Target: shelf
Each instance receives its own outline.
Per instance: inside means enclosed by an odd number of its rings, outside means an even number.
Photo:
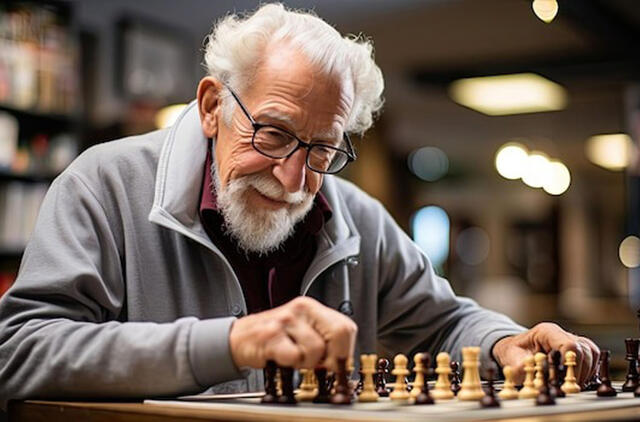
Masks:
[[[0,169],[0,181],[16,181],[30,183],[50,183],[54,180],[57,175],[34,174],[32,173],[14,173],[10,171]]]

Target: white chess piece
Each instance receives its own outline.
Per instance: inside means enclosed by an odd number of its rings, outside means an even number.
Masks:
[[[524,361],[524,370],[526,374],[525,379],[523,386],[519,393],[518,398],[521,399],[536,398],[540,392],[534,387],[534,381],[535,365],[534,356],[527,356]]]
[[[457,396],[459,400],[466,401],[480,400],[485,394],[482,388],[479,372],[479,361],[480,347],[464,347],[462,349],[464,373],[460,391],[459,391]]]
[[[405,378],[409,373],[409,370],[407,368],[408,360],[406,356],[402,354],[397,354],[394,358],[394,368],[391,373],[396,376],[394,387],[393,391],[389,395],[390,399],[396,401],[407,401],[410,397],[409,393],[407,390],[407,386]]]
[[[302,378],[299,391],[297,392],[296,397],[299,401],[312,401],[316,396],[318,391],[316,385],[314,372],[310,369],[306,369],[302,368],[300,371]]]
[[[565,355],[565,365],[567,368],[567,370],[564,382],[560,388],[564,392],[567,394],[574,394],[580,392],[580,388],[576,381],[574,369],[576,365],[576,353],[572,351],[567,351]]]
[[[502,390],[498,394],[499,398],[503,400],[512,400],[518,398],[518,392],[513,381],[513,372],[512,367],[508,365],[503,368],[503,373],[505,377],[505,381]]]
[[[543,367],[543,363],[547,356],[543,353],[539,352],[534,355],[535,363],[535,372],[534,387],[539,391],[544,382]]]
[[[435,387],[431,392],[432,397],[437,400],[448,400],[454,398],[454,394],[451,390],[451,384],[449,378],[451,372],[450,363],[450,356],[445,352],[440,352],[436,358],[437,366],[435,371],[438,376]]]
[[[361,370],[364,376],[363,389],[358,397],[358,401],[363,402],[373,402],[378,401],[379,395],[377,394],[373,380],[373,374],[376,373],[377,354],[363,354],[361,357]]]

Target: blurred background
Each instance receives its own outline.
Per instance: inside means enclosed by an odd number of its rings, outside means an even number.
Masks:
[[[603,347],[613,349],[615,367],[624,367],[624,338],[639,336],[635,312],[640,306],[639,172],[637,141],[640,137],[640,2],[634,0],[332,0],[314,1],[284,1],[290,7],[311,8],[343,33],[363,33],[374,39],[376,58],[386,79],[384,112],[370,133],[356,142],[359,158],[343,175],[382,201],[406,232],[428,253],[439,273],[448,278],[457,291],[526,325],[549,319],[595,339]],[[84,0],[80,1],[5,1],[0,8],[0,292],[12,283],[48,183],[76,156],[90,145],[168,125],[180,105],[192,101],[202,70],[202,43],[213,22],[230,11],[253,10],[258,1],[202,0]]]

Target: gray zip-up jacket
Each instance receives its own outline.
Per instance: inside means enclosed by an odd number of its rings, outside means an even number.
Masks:
[[[15,398],[137,398],[198,393],[212,386],[215,391],[260,390],[263,382],[260,370],[240,370],[233,365],[227,337],[233,321],[247,312],[241,287],[228,261],[206,234],[199,218],[198,207],[207,143],[202,133],[197,108],[192,102],[172,128],[98,145],[84,152],[52,184],[42,205],[34,233],[24,254],[17,281],[0,302],[0,402]],[[335,309],[350,300],[358,327],[356,356],[367,351],[390,357],[397,353],[450,351],[457,359],[462,346],[476,345],[482,347],[482,361],[489,362],[491,346],[500,338],[525,330],[504,316],[478,307],[472,300],[456,297],[447,281],[437,276],[427,258],[396,224],[380,203],[348,182],[331,176],[325,178],[322,190],[334,212],[317,237],[317,252],[303,279],[300,294],[311,296]]]

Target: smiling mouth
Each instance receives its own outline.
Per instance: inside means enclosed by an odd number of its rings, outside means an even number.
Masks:
[[[279,208],[286,207],[290,205],[288,202],[275,199],[274,199],[263,194],[259,191],[253,187],[252,188],[253,192],[265,203],[270,207],[273,208]]]

